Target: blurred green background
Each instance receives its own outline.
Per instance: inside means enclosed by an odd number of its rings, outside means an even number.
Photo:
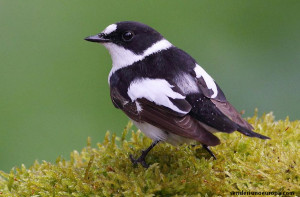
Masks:
[[[153,27],[163,34],[169,41],[191,54],[213,77],[223,89],[227,97],[238,110],[246,110],[245,116],[252,116],[254,109],[258,108],[260,113],[273,111],[277,119],[283,119],[288,115],[292,120],[299,119],[300,111],[299,103],[300,99],[300,0],[282,1],[274,0],[224,1],[200,0],[188,1],[171,0],[165,1],[153,1],[137,0],[125,1],[75,0],[71,1],[63,0],[42,1],[38,0],[0,0],[0,148],[0,170],[8,171],[14,166],[19,166],[24,162],[28,167],[35,159],[53,161],[60,155],[67,159],[71,150],[80,150],[85,146],[87,137],[91,136],[94,144],[102,141],[106,130],[118,133],[122,131],[128,120],[122,112],[115,109],[110,100],[107,78],[111,65],[111,59],[105,48],[97,44],[84,41],[84,37],[98,33],[111,23],[126,20],[140,21]]]

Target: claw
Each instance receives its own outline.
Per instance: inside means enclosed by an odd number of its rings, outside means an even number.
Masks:
[[[139,162],[144,168],[148,168],[150,166],[146,163],[145,159],[148,153],[160,140],[157,140],[153,142],[147,149],[142,151],[142,153],[140,157],[136,159],[135,160],[131,154],[130,153],[129,157],[134,166],[138,164]]]
[[[202,145],[205,150],[216,160],[216,156],[214,154],[210,149],[208,146],[203,144],[204,145]]]
[[[138,164],[139,162],[144,168],[148,168],[150,166],[146,163],[145,159],[145,155],[143,154],[138,158],[136,159],[135,160],[131,154],[129,155],[131,162],[132,162],[134,166]]]
[[[134,165],[138,164],[137,163],[137,160],[133,158],[132,154],[130,154],[129,157],[131,161],[133,164]]]

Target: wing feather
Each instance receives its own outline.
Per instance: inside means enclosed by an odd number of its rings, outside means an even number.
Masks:
[[[196,119],[189,115],[182,116],[182,115],[166,107],[155,104],[155,103],[144,98],[140,98],[133,102],[127,100],[119,94],[116,88],[111,88],[111,98],[114,104],[123,111],[130,118],[135,121],[140,122],[146,122],[163,130],[184,137],[198,141],[203,144],[210,146],[214,146],[220,144],[220,140],[215,136],[204,128]]]
[[[227,101],[225,96],[223,92],[216,82],[197,64],[195,64],[194,73],[190,74],[194,76],[200,91],[199,94],[200,99],[203,95],[210,100],[206,99],[206,103],[207,102],[211,101],[213,104],[209,106],[209,113],[206,114],[202,112],[201,116],[211,117],[212,120],[208,120],[207,118],[201,118],[204,123],[209,124],[209,122],[214,121],[219,125],[213,124],[209,125],[215,127],[220,127],[220,122],[225,124],[230,125],[230,121],[227,120],[227,118],[231,120],[233,124],[232,125],[230,131],[231,133],[233,129],[237,129],[237,127],[233,125],[236,124],[250,130],[253,130],[253,127],[246,121],[242,118],[240,113]],[[197,100],[191,100],[190,104],[193,105],[197,101],[197,108],[205,108],[207,104],[204,102],[204,98],[202,103]],[[226,126],[226,128],[220,131],[224,131],[231,127]],[[217,122],[222,116],[225,116],[226,118],[223,117],[221,121]],[[212,117],[210,113],[213,113],[215,117]],[[194,111],[196,110],[191,110]]]
[[[209,146],[214,146],[219,144],[220,142],[218,138],[204,128],[204,127],[200,125],[198,121],[191,116],[187,115],[183,117],[181,117],[174,113],[169,109],[165,107],[161,106],[157,106],[156,104],[145,99],[139,99],[138,101],[142,107],[142,111],[140,112],[141,120],[153,125],[161,129],[175,134],[184,137],[188,138],[193,139]]]
[[[220,102],[216,100],[212,99],[210,100],[216,105],[219,110],[234,122],[239,125],[250,130],[252,130],[254,129],[252,125],[250,125],[247,121],[243,119],[241,115],[228,101],[224,102]]]

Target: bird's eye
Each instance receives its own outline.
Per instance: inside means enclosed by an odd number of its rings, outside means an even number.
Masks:
[[[134,33],[130,31],[126,31],[128,32],[123,33],[122,37],[124,41],[129,41],[133,38],[134,34]]]

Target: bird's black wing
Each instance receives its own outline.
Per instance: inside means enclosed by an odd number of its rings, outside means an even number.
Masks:
[[[189,114],[200,121],[214,129],[219,131],[224,132],[230,133],[237,130],[247,136],[256,137],[264,139],[268,139],[268,137],[259,134],[252,131],[253,127],[246,121],[242,118],[240,113],[227,101],[225,96],[221,89],[215,82],[199,65],[195,64],[195,68],[200,67],[200,69],[194,69],[190,73],[194,78],[200,91],[191,93],[186,95],[186,99],[193,107]]]
[[[210,129],[229,133],[237,130],[242,133],[249,136],[253,136],[261,138],[267,138],[252,131],[253,127],[243,119],[238,111],[227,101],[223,92],[216,82],[209,76],[203,68],[199,66],[193,58],[185,52],[177,48],[173,48],[173,49],[166,51],[163,58],[166,61],[161,61],[166,68],[171,63],[174,68],[171,69],[176,70],[177,75],[172,77],[172,84],[177,84],[181,89],[181,91],[185,93],[186,99],[192,107],[188,115],[190,115],[211,128]],[[186,76],[186,79],[181,78]],[[188,78],[194,79],[192,81]]]
[[[213,103],[211,99],[206,97],[204,94],[198,93],[195,93],[187,95],[187,101],[192,104],[193,108],[191,110],[189,114],[190,115],[198,120],[203,123],[217,130],[222,132],[226,132],[230,133],[236,130],[237,130],[237,125],[229,118]]]
[[[121,96],[116,88],[112,88],[111,91],[111,98],[114,104],[118,106],[129,118],[138,122],[146,122],[159,128],[165,131],[184,137],[198,141],[205,145],[212,146],[218,145],[220,143],[219,139],[210,132],[205,129],[196,119],[189,115],[183,115],[180,113],[176,112],[169,108],[165,106],[158,105],[154,102],[148,100],[144,98],[139,98],[133,102],[127,100]],[[186,102],[183,98],[181,105]],[[175,103],[180,104],[179,99]]]
[[[203,100],[203,104],[198,102],[199,106],[203,105],[210,108],[210,110],[203,110],[200,116],[204,116],[206,117],[201,119],[208,119],[204,123],[211,122],[213,118],[217,121],[214,127],[219,127],[215,129],[226,132],[232,132],[238,128],[229,122],[232,122],[238,125],[247,129],[252,130],[253,128],[248,122],[243,119],[241,115],[227,100],[224,93],[216,82],[201,68],[204,73],[200,76],[196,74],[195,69],[190,73],[194,78],[200,91],[198,95],[191,95],[187,96],[190,102],[197,102],[194,97],[198,97]],[[210,83],[214,83],[214,88],[213,90],[206,84]],[[211,118],[208,117],[212,114],[215,116]],[[200,66],[196,64],[196,68]],[[222,124],[219,124],[224,121],[226,121]],[[209,113],[206,116],[205,113]],[[231,121],[229,121],[226,119],[230,119]],[[204,79],[206,75],[206,80]],[[219,115],[216,117],[217,113]]]
[[[239,125],[247,129],[252,130],[253,128],[248,122],[244,120],[238,112],[227,100],[222,90],[209,74],[200,66],[197,63],[190,55],[183,51],[175,47],[171,48],[173,49],[166,50],[160,58],[160,64],[164,66],[161,67],[169,68],[172,72],[169,73],[177,73],[177,75],[171,77],[173,84],[181,83],[181,87],[182,91],[187,93],[185,94],[186,98],[193,108],[196,108],[191,110],[193,114],[198,114],[197,117],[199,119],[210,126],[225,132],[231,132],[238,127],[233,124]],[[199,99],[203,100],[203,104]],[[200,109],[202,111],[195,112]],[[190,90],[182,90],[184,89],[190,89]],[[165,72],[164,75],[168,75]]]

